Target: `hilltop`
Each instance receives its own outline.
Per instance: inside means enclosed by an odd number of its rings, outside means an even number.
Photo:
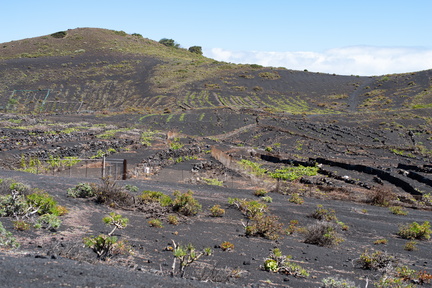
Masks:
[[[407,223],[428,221],[432,207],[432,71],[364,77],[316,73],[250,64],[235,64],[216,61],[181,48],[168,47],[141,35],[96,28],[78,28],[0,45],[0,179],[0,220],[22,245],[18,250],[0,248],[1,266],[0,274],[9,287],[27,286],[35,282],[41,285],[74,284],[78,286],[107,285],[174,287],[180,285],[191,287],[235,286],[254,287],[319,287],[325,277],[334,276],[350,280],[361,286],[397,276],[396,269],[415,269],[404,281],[418,282],[420,275],[425,282],[432,272],[430,240],[419,237],[413,245],[419,250],[403,248],[411,242],[398,234],[398,228]],[[60,217],[61,227],[53,229],[21,229],[16,225],[17,216],[1,212],[10,196],[23,187],[12,180],[30,186],[25,191],[46,192],[69,211]],[[92,249],[82,247],[83,238],[108,232],[101,219],[112,211],[129,218],[129,226],[113,235],[130,244],[134,253],[100,259]],[[188,267],[184,279],[169,277],[173,261],[172,240],[185,245],[191,243],[198,249],[210,246],[215,254],[200,259]],[[184,215],[170,205],[162,207],[145,202],[141,191],[153,191],[175,198],[179,190],[182,194],[192,190],[202,209],[195,215]],[[304,267],[311,276],[303,278],[298,272],[272,273],[263,269],[264,261],[275,247],[292,256],[292,262]],[[84,199],[68,197],[67,190],[83,183],[96,187],[115,198],[104,206],[101,196]],[[313,227],[327,227],[331,244],[307,241]],[[378,251],[382,267],[359,267],[358,261],[369,252]],[[33,214],[19,217],[32,226],[42,217]],[[211,210],[216,204],[227,213],[214,218]],[[320,213],[330,213],[329,224],[316,220]],[[253,208],[264,211],[257,219],[249,216]],[[220,245],[226,241],[235,247],[225,252]],[[179,218],[176,225],[169,221],[173,215]],[[158,229],[155,220],[160,220],[163,227]],[[110,176],[101,182],[101,175]]]

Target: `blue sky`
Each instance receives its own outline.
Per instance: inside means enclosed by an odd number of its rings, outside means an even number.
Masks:
[[[310,71],[353,75],[378,75],[432,69],[432,38],[430,32],[432,25],[432,0],[412,0],[408,1],[392,0],[267,0],[263,1],[251,0],[220,0],[216,1],[196,0],[126,0],[122,1],[96,0],[53,1],[49,0],[15,0],[0,4],[2,15],[0,19],[0,43],[50,34],[54,32],[81,27],[92,27],[122,30],[128,33],[139,33],[146,37],[157,41],[163,38],[172,38],[184,48],[196,45],[202,46],[205,56],[224,61],[236,63],[252,63],[298,70],[308,69]]]

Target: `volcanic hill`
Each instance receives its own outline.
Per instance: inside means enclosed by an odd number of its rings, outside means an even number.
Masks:
[[[43,36],[0,44],[0,221],[22,246],[16,250],[2,240],[10,234],[0,230],[0,284],[8,287],[85,286],[160,287],[275,287],[324,287],[325,279],[336,276],[364,287],[367,283],[392,285],[389,281],[428,285],[432,271],[429,221],[432,203],[432,70],[365,77],[317,73],[251,64],[235,64],[216,61],[182,48],[170,47],[135,34],[96,28],[78,28]],[[102,257],[97,248],[83,247],[83,240],[93,235],[105,235],[109,230],[101,220],[114,211],[129,219],[129,225],[112,234],[122,242],[134,252],[129,254],[120,249],[109,251]],[[192,244],[199,250],[209,246],[214,252],[186,265],[185,271],[178,271],[179,263],[173,252],[177,244]],[[36,203],[30,201],[35,193],[41,197],[51,197],[67,209],[64,215],[39,214],[38,210],[28,213]],[[278,268],[266,266],[274,247],[293,258]],[[398,230],[413,222],[422,224],[424,235],[407,235]],[[86,200],[71,194],[88,183]],[[61,226],[52,227],[47,218],[61,221]],[[366,257],[373,258],[367,266]]]

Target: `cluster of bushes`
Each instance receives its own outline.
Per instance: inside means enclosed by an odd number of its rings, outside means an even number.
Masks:
[[[138,187],[129,185],[118,186],[116,182],[108,178],[103,178],[101,184],[95,184],[81,183],[67,191],[67,196],[75,198],[93,198],[96,203],[107,205],[113,208],[126,209],[135,208],[140,211],[145,212],[150,209],[156,213],[156,217],[151,218],[148,222],[151,227],[163,228],[162,220],[157,218],[163,217],[171,212],[186,216],[193,216],[202,211],[202,206],[193,196],[193,192],[189,190],[183,194],[179,191],[175,191],[172,199],[170,196],[158,191],[142,191],[140,195],[135,196],[130,192],[138,192]],[[173,225],[177,225],[180,221],[176,215],[171,214],[166,217],[167,222]]]
[[[69,211],[63,206],[58,205],[54,198],[44,191],[36,189],[32,189],[28,186],[10,179],[0,179],[0,217],[11,217],[15,219],[14,226],[16,230],[26,230],[32,227],[37,229],[42,228],[53,231],[59,228],[61,224],[59,217],[67,213]]]
[[[165,38],[163,38],[159,40],[159,43],[164,45],[165,46],[175,48],[180,48],[180,44],[175,41],[176,40]],[[201,55],[203,54],[202,47],[200,46],[190,46],[188,50],[189,52]]]
[[[371,270],[380,272],[382,277],[375,283],[375,287],[417,287],[412,283],[416,283],[421,285],[428,283],[432,280],[432,275],[423,271],[418,271],[411,269],[406,266],[401,264],[396,257],[385,252],[379,251],[374,251],[372,252],[366,251],[361,254],[359,258],[355,260],[357,267],[366,270]]]

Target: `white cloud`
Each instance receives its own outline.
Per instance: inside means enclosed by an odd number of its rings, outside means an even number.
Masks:
[[[259,64],[264,66],[283,67],[295,70],[307,70],[315,72],[334,73],[342,75],[360,75],[364,76],[411,72],[429,69],[432,69],[432,49],[405,47],[386,47],[364,46],[352,46],[332,49],[322,52],[280,52],[246,51],[231,51],[218,48],[214,48],[205,52],[205,56],[221,61],[236,63],[251,64]]]

